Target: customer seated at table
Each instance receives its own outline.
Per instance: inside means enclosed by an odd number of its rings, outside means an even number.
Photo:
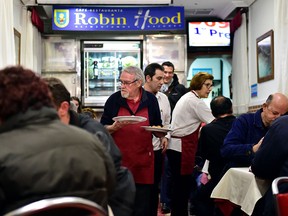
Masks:
[[[230,99],[226,97],[222,96],[217,97],[213,98],[210,104],[211,110],[215,120],[208,124],[204,126],[201,130],[200,136],[198,144],[198,153],[205,161],[205,159],[209,160],[209,166],[208,170],[211,178],[207,183],[200,186],[195,199],[195,205],[197,216],[202,216],[213,215],[214,207],[214,203],[210,196],[212,191],[222,176],[222,171],[227,162],[220,154],[220,149],[223,144],[224,139],[227,134],[232,126],[232,124],[236,117],[232,114],[233,112],[232,103]]]
[[[64,196],[77,196],[89,199],[96,202],[107,209],[107,200],[114,190],[116,179],[115,169],[111,158],[106,152],[99,139],[82,129],[63,124],[59,119],[57,112],[54,107],[53,101],[47,84],[31,70],[18,67],[8,67],[0,70],[0,144],[1,148],[0,155],[0,162],[1,166],[0,173],[1,177],[0,182],[0,214],[44,198]]]
[[[261,146],[257,152],[252,162],[251,169],[254,174],[259,178],[268,180],[271,182],[276,178],[282,176],[288,176],[288,131],[288,116],[284,116],[279,118],[274,122],[264,138]],[[271,187],[270,188],[263,197],[264,205],[263,211],[261,215],[266,216],[277,215],[275,209],[273,197]],[[288,192],[288,188],[285,188],[285,191]]]
[[[231,129],[225,138],[224,143],[221,149],[221,154],[225,159],[229,160],[229,164],[227,168],[234,167],[247,167],[251,165],[251,162],[256,152],[260,146],[265,135],[273,121],[279,117],[287,112],[288,108],[288,97],[281,93],[275,93],[268,96],[266,101],[259,110],[255,113],[249,113],[243,114],[236,119],[233,124]]]

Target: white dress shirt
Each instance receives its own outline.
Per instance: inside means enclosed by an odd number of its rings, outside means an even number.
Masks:
[[[157,92],[156,97],[157,98],[160,109],[162,124],[163,126],[167,126],[170,124],[171,116],[171,109],[170,104],[168,98],[165,94],[161,92]],[[160,150],[161,148],[161,144],[160,139],[154,136],[153,137],[153,141],[152,139],[153,145],[153,150]],[[169,139],[170,137],[169,133],[165,136]]]

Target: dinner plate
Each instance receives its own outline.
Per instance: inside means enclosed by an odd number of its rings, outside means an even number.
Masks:
[[[113,118],[114,121],[124,122],[122,121],[130,122],[131,124],[136,123],[134,124],[141,122],[148,120],[147,119],[147,118],[140,116],[135,116],[131,115],[133,116],[118,116]]]
[[[157,132],[165,132],[163,133],[167,132],[166,133],[170,131],[171,131],[171,129],[167,127],[159,127],[145,126],[140,126],[142,127],[146,130],[148,131]]]

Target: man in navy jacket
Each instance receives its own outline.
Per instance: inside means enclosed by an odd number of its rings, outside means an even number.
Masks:
[[[281,93],[275,93],[268,96],[266,101],[259,110],[255,113],[249,113],[243,114],[236,119],[233,124],[231,129],[227,135],[224,141],[221,151],[222,156],[228,160],[229,162],[227,169],[231,167],[249,167],[253,158],[256,152],[262,143],[263,138],[274,120],[287,112],[288,108],[288,97]]]

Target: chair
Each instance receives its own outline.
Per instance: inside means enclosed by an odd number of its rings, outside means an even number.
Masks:
[[[40,200],[19,208],[10,212],[5,214],[4,216],[52,216],[80,216],[108,216],[107,212],[99,205],[89,200],[83,198],[77,197],[59,197],[57,198],[51,198]]]
[[[288,214],[288,191],[287,193],[283,193],[279,192],[279,187],[281,184],[288,183],[288,176],[286,177],[279,177],[273,180],[272,185],[272,191],[274,198],[275,196],[276,205],[278,216],[287,216]]]

